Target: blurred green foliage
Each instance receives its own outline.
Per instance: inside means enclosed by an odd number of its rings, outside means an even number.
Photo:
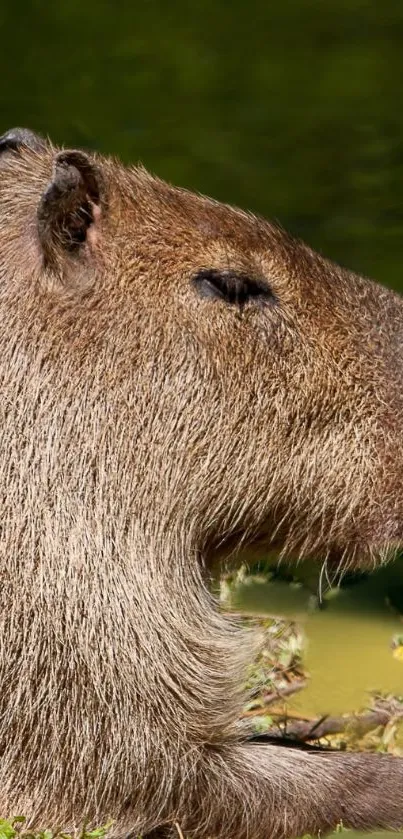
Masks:
[[[67,833],[57,830],[45,829],[37,831],[33,831],[26,827],[26,819],[23,815],[8,819],[0,818],[0,839],[106,839],[112,826],[113,822],[109,822],[101,827],[93,829],[89,829],[85,826],[74,831],[74,833]]]
[[[165,178],[272,217],[335,260],[403,290],[401,274],[403,219],[403,139],[402,76],[403,5],[400,0],[325,0],[238,1],[134,0],[57,0],[21,0],[18,4],[1,3],[0,14],[3,59],[0,92],[2,130],[19,123],[49,134],[55,142],[90,146],[134,162],[141,159],[147,167]]]

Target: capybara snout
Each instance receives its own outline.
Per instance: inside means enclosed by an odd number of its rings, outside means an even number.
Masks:
[[[403,541],[402,383],[403,375],[403,304],[397,295],[334,265],[267,221],[163,183],[142,170],[78,150],[60,150],[28,131],[17,128],[0,138],[0,229],[1,533],[0,660],[3,676],[0,698],[0,814],[26,813],[34,824],[72,825],[114,818],[116,836],[144,835],[177,822],[188,836],[264,839],[322,831],[338,824],[363,828],[403,825],[403,761],[377,755],[319,755],[246,742],[239,724],[244,670],[253,646],[250,636],[221,613],[206,587],[206,568],[218,555],[257,542],[292,557],[314,556],[338,568],[378,563]]]
[[[36,328],[53,330],[73,365],[82,362],[82,376],[97,345],[110,346],[110,369],[123,371],[133,402],[139,390],[139,377],[158,394],[159,413],[136,411],[128,419],[127,436],[141,444],[153,460],[153,470],[144,469],[143,480],[156,486],[161,469],[164,473],[164,490],[159,499],[173,522],[191,521],[209,554],[217,544],[263,538],[288,555],[314,555],[348,565],[378,561],[402,540],[402,435],[403,305],[398,295],[332,264],[266,221],[169,186],[150,177],[144,170],[126,170],[114,162],[91,158],[80,152],[58,152],[26,130],[11,131],[3,142],[0,195],[1,231],[9,271],[24,271],[24,284],[37,295]],[[178,458],[178,468],[167,470],[167,439],[173,463]],[[176,478],[188,491],[180,494],[180,511]]]

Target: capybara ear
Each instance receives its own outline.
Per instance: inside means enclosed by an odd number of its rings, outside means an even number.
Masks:
[[[17,127],[10,130],[0,136],[0,154],[10,151],[18,152],[23,147],[32,149],[36,151],[42,150],[46,145],[46,141],[40,136],[28,129],[21,128]]]
[[[87,240],[95,241],[95,227],[101,212],[102,175],[99,168],[88,155],[80,151],[67,150],[57,154],[54,164],[53,177],[42,197],[38,210],[38,234],[45,258],[48,262],[57,262],[62,252],[74,255],[78,253]]]

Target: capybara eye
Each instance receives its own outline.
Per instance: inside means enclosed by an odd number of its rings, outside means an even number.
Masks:
[[[246,274],[229,270],[201,269],[192,279],[192,283],[200,296],[208,298],[219,299],[231,305],[243,306],[250,302],[262,305],[266,305],[275,302],[276,297],[266,282],[259,278],[253,278]]]

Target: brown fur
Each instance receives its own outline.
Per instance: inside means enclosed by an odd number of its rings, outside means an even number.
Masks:
[[[395,294],[333,265],[263,220],[164,184],[141,169],[126,169],[114,161],[89,156],[90,182],[78,157],[79,178],[51,145],[23,145],[0,157],[1,598],[0,621],[0,815],[26,813],[34,824],[71,826],[114,818],[116,836],[143,834],[179,822],[186,835],[240,839],[272,839],[332,828],[341,818],[346,826],[365,828],[403,826],[403,760],[379,755],[319,754],[248,742],[239,721],[242,679],[257,640],[221,614],[207,587],[208,571],[216,556],[259,541],[300,557],[314,555],[328,563],[329,572],[343,565],[377,565],[403,538],[403,448],[402,443],[403,303]],[[273,305],[233,305],[199,296],[191,280],[201,269],[233,270],[268,282],[277,298]],[[82,245],[68,246],[84,217],[91,220]],[[88,202],[86,217],[76,211],[75,198]]]

